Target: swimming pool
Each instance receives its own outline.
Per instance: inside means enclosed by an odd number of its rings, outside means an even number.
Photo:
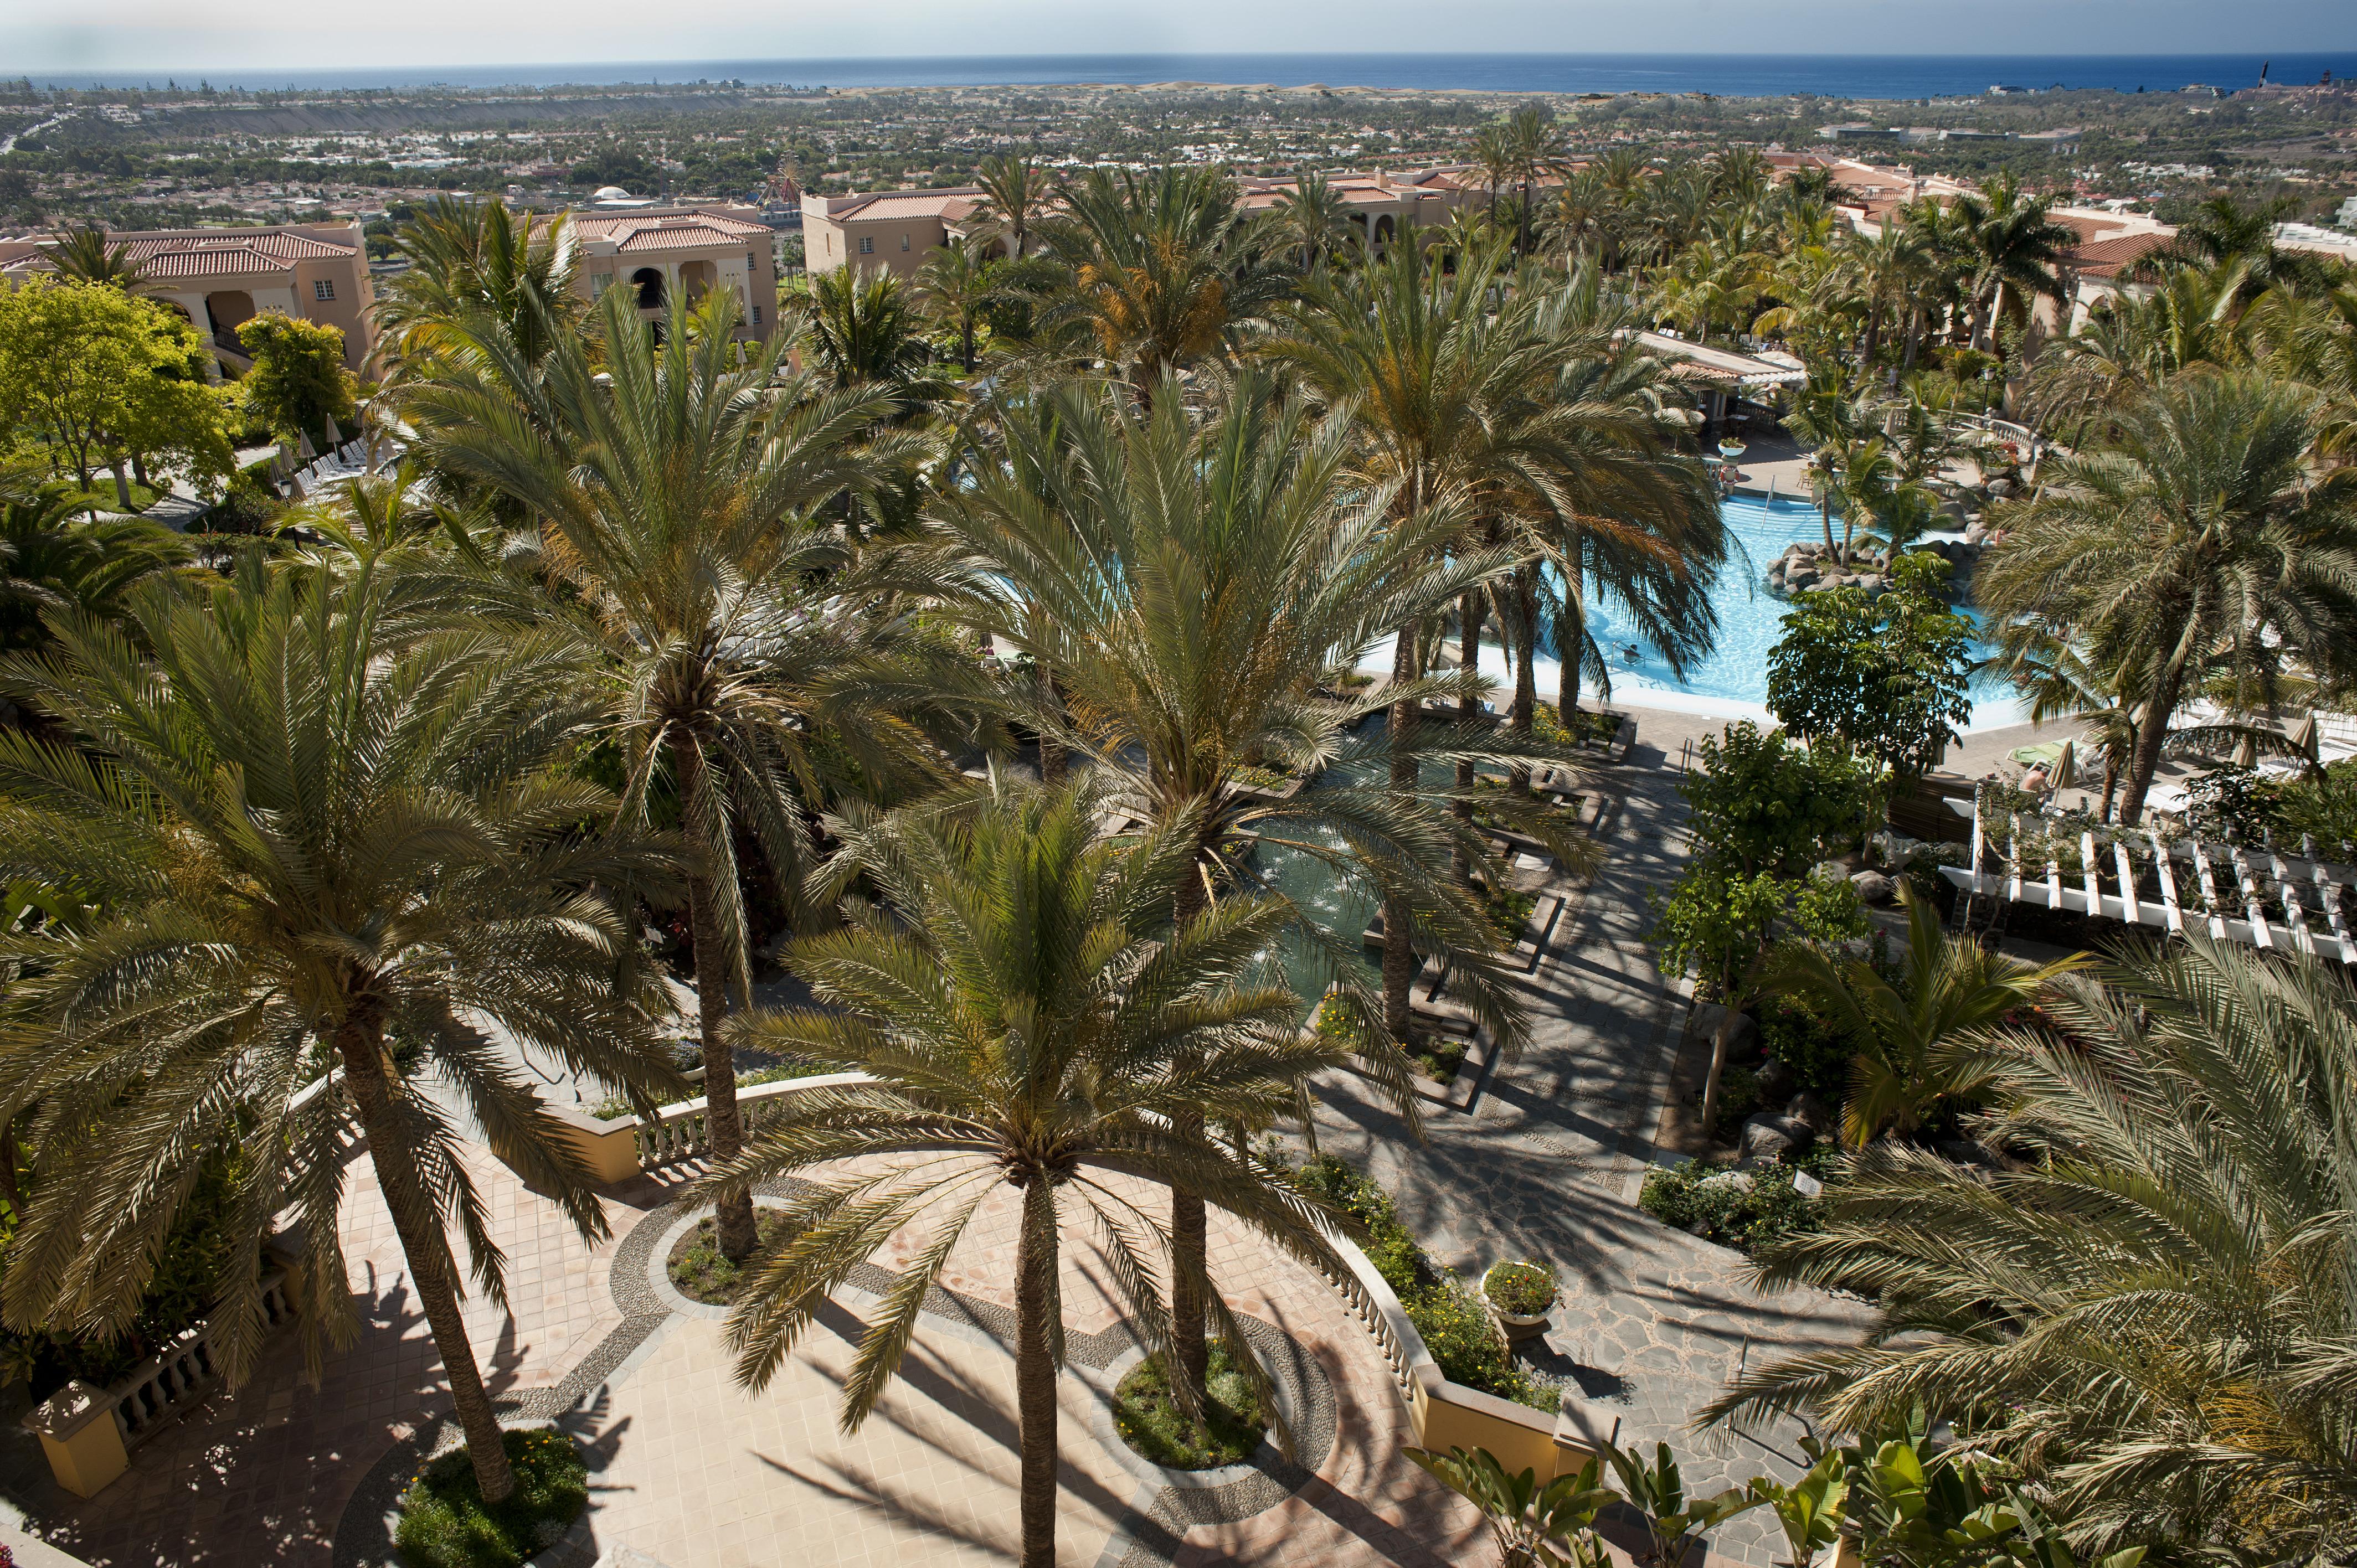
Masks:
[[[1614,651],[1612,690],[1614,702],[1729,717],[1770,718],[1765,708],[1768,654],[1778,639],[1788,605],[1769,593],[1760,581],[1769,564],[1792,542],[1823,538],[1817,510],[1807,502],[1736,494],[1723,501],[1722,515],[1740,551],[1733,551],[1711,598],[1719,621],[1716,648],[1680,682],[1655,648],[1634,630],[1624,609],[1603,596],[1591,595],[1587,612],[1598,643]],[[2027,703],[2001,681],[1976,681],[1969,730],[2027,723]],[[1541,699],[1551,701],[1558,687],[1559,667],[1544,649],[1535,671]],[[1510,689],[1512,678],[1500,648],[1484,646],[1482,670]],[[1363,667],[1389,671],[1392,655],[1388,642]],[[1633,642],[1639,650],[1634,663],[1624,661],[1617,651]],[[1592,682],[1584,688],[1588,700],[1595,696]]]

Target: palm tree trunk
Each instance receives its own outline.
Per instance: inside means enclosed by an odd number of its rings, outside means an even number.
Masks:
[[[1459,641],[1460,671],[1478,671],[1480,633],[1486,607],[1482,592],[1478,589],[1464,593],[1459,601],[1460,637]],[[1471,878],[1470,860],[1461,842],[1452,848],[1452,872],[1459,886],[1469,886]],[[1459,697],[1458,713],[1460,724],[1469,726],[1480,721],[1480,700],[1469,689]],[[1455,768],[1456,789],[1470,792],[1476,782],[1476,768],[1470,761],[1459,761]],[[1451,801],[1451,813],[1469,829],[1474,809],[1469,798]]]
[[[1900,373],[1901,377],[1911,373],[1919,350],[1924,313],[1919,308],[1910,309],[1904,353]]]
[[[1019,1508],[1021,1541],[1019,1568],[1055,1568],[1057,1483],[1059,1467],[1059,1412],[1049,1317],[1049,1283],[1059,1265],[1053,1200],[1049,1189],[1041,1184],[1025,1188],[1025,1212],[1018,1234],[1017,1295],[1017,1383],[1020,1457]]]
[[[1411,942],[1412,912],[1405,899],[1394,894],[1384,898],[1382,964],[1385,1030],[1394,1041],[1407,1042],[1410,1029],[1410,989],[1416,964]],[[1414,791],[1418,786],[1418,762],[1410,749],[1418,717],[1413,701],[1400,700],[1391,703],[1388,719],[1392,746],[1390,782],[1394,790]],[[1416,656],[1417,637],[1414,627],[1402,627],[1398,632],[1393,675],[1394,685],[1402,689],[1420,676]]]
[[[1516,571],[1512,581],[1515,624],[1512,634],[1521,640],[1521,656],[1515,669],[1515,687],[1510,714],[1510,734],[1519,742],[1528,743],[1533,732],[1536,706],[1534,665],[1536,604],[1536,567],[1526,564]],[[1515,763],[1511,769],[1511,790],[1526,799],[1531,793],[1532,768],[1527,761]]]
[[[717,895],[709,872],[692,861],[687,884],[706,1112],[708,1156],[716,1162],[733,1158],[742,1151],[744,1140],[732,1053],[724,1037],[731,966],[717,916]],[[709,841],[712,826],[700,821],[704,767],[700,748],[691,737],[674,740],[673,754],[691,847]],[[724,1256],[741,1263],[756,1248],[757,1236],[750,1192],[747,1191],[721,1199],[715,1209],[717,1239]]]
[[[1042,723],[1039,730],[1039,755],[1042,781],[1051,786],[1062,785],[1069,774],[1069,751],[1052,732],[1049,721],[1061,713],[1061,698],[1054,680],[1042,663],[1039,671],[1043,705]]]
[[[1581,663],[1585,651],[1584,606],[1579,581],[1567,577],[1563,596],[1563,610],[1555,628],[1555,639],[1560,662],[1558,686],[1558,721],[1567,732],[1576,735],[1575,725],[1581,688]]]
[[[409,1159],[409,1143],[393,1105],[382,1040],[382,1021],[372,1004],[365,1001],[355,1006],[335,1037],[346,1081],[425,1317],[441,1359],[481,1495],[490,1503],[511,1496],[516,1485],[496,1414],[481,1378],[456,1295],[446,1237],[428,1227],[434,1207]]]
[[[2182,687],[2183,665],[2174,660],[2164,668],[2153,697],[2145,711],[2131,764],[2130,773],[2118,821],[2132,827],[2138,822],[2168,736],[2168,721],[2175,710]]]
[[[1200,1397],[1208,1391],[1208,1337],[1205,1293],[1209,1289],[1207,1253],[1208,1220],[1205,1200],[1200,1196],[1174,1186],[1171,1196],[1171,1305],[1178,1371]],[[1189,926],[1209,908],[1208,891],[1200,875],[1190,875],[1180,882],[1174,896],[1173,926]],[[1200,1112],[1183,1108],[1174,1111],[1173,1130],[1182,1140],[1200,1137],[1204,1124]],[[1207,843],[1200,847],[1196,864],[1199,871],[1209,860],[1211,845]]]

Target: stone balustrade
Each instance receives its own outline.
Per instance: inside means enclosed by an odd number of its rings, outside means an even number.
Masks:
[[[121,1380],[102,1391],[75,1380],[24,1418],[23,1424],[39,1437],[58,1484],[77,1497],[91,1498],[125,1471],[131,1452],[195,1407],[222,1376],[214,1351],[215,1324],[208,1318],[196,1323]],[[262,1280],[262,1303],[267,1326],[274,1330],[292,1323],[296,1315],[285,1269],[273,1269]]]

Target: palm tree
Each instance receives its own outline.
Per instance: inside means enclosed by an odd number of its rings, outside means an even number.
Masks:
[[[2121,293],[2092,314],[2082,330],[2050,346],[2032,367],[2027,384],[2029,410],[2050,429],[2065,430],[2082,446],[2108,413],[2195,364],[2236,365],[2250,358],[2240,331],[2245,272],[2239,262],[2214,268],[2179,263],[2164,268],[2157,283],[2137,294]]]
[[[194,597],[152,583],[132,594],[124,629],[72,611],[53,617],[53,652],[8,663],[0,682],[73,735],[79,746],[0,734],[0,862],[8,876],[70,887],[91,910],[84,931],[49,928],[8,938],[16,1021],[0,1046],[0,1122],[32,1110],[38,1179],[5,1279],[8,1320],[109,1335],[129,1326],[167,1234],[203,1166],[235,1155],[234,1257],[210,1319],[223,1371],[242,1381],[264,1344],[260,1246],[284,1210],[298,1220],[305,1265],[295,1276],[314,1376],[321,1341],[349,1345],[358,1329],[339,1232],[349,1122],[357,1119],[445,1370],[484,1497],[504,1498],[513,1481],[459,1307],[460,1274],[447,1230],[464,1230],[477,1288],[503,1301],[503,1258],[490,1238],[452,1112],[473,1122],[492,1153],[595,1241],[608,1227],[586,1176],[525,1073],[479,1031],[487,1023],[550,1058],[642,1097],[674,1084],[651,1016],[662,995],[637,970],[632,926],[602,889],[640,884],[658,865],[639,846],[578,831],[614,813],[611,795],[557,769],[595,716],[563,640],[475,630],[406,635],[382,573],[291,569],[272,579],[250,558],[234,579]],[[395,1046],[439,1076],[450,1098],[437,1101],[391,1053]]]
[[[1555,124],[1551,109],[1534,102],[1515,110],[1504,123],[1504,145],[1510,175],[1521,189],[1516,216],[1515,255],[1525,256],[1530,251],[1537,188],[1544,178],[1563,170],[1569,159],[1562,131]]]
[[[2122,805],[2123,821],[2137,821],[2173,716],[2206,679],[2223,679],[2233,708],[2251,712],[2272,703],[2284,647],[2297,650],[2323,677],[2345,669],[2357,630],[2357,471],[2313,467],[2320,410],[2314,393],[2244,371],[2180,375],[2115,414],[2117,443],[2091,454],[2054,454],[2038,496],[2007,514],[2007,538],[1983,559],[1975,587],[1980,605],[1998,620],[2003,649],[2057,640],[2087,650],[2139,712],[2137,746]]]
[[[1974,1058],[1958,1045],[2039,999],[2059,977],[2087,966],[2083,954],[2037,966],[1984,948],[1970,937],[1945,935],[1937,906],[1910,891],[1901,894],[1909,919],[1907,950],[1895,980],[1861,959],[1830,954],[1818,944],[1792,943],[1770,961],[1765,983],[1777,990],[1802,994],[1817,1004],[1843,1034],[1859,1042],[1844,1122],[1844,1140],[1855,1150],[1887,1133],[1912,1134],[1946,1101],[1975,1092]]]
[[[2008,289],[2025,297],[2046,295],[2065,305],[2056,271],[2063,254],[2077,242],[2076,231],[2049,218],[2050,202],[2044,198],[2025,196],[2010,175],[1984,182],[1979,193],[1959,199],[1955,205],[1973,263],[1969,293],[1973,309],[1972,346],[1985,349],[1993,339],[1994,323],[2002,317]]]
[[[1266,220],[1266,237],[1271,243],[1297,256],[1302,272],[1318,268],[1329,255],[1342,252],[1354,238],[1353,220],[1349,207],[1323,173],[1305,171],[1297,176],[1295,187],[1277,191],[1275,207]]]
[[[1299,999],[1264,979],[1261,956],[1290,916],[1273,899],[1237,897],[1174,929],[1168,913],[1180,884],[1196,874],[1189,835],[1155,836],[1128,851],[1092,833],[1097,804],[1082,790],[994,789],[987,798],[904,811],[864,827],[848,823],[834,881],[864,875],[882,896],[883,909],[847,901],[848,929],[796,942],[787,961],[812,986],[819,1006],[751,1015],[740,1030],[746,1041],[869,1077],[866,1084],[805,1094],[742,1156],[722,1163],[701,1189],[725,1195],[846,1159],[885,1159],[887,1169],[818,1176],[785,1207],[792,1240],[754,1272],[727,1326],[742,1381],[762,1387],[815,1319],[827,1294],[898,1230],[924,1223],[929,1240],[863,1335],[843,1392],[841,1423],[853,1431],[875,1410],[917,1329],[928,1292],[985,1208],[1017,1208],[1014,1274],[1022,1568],[1054,1568],[1058,1446],[1057,1378],[1064,1343],[1058,1278],[1064,1226],[1086,1225],[1129,1312],[1129,1328],[1168,1365],[1171,1318],[1157,1283],[1168,1274],[1168,1240],[1142,1205],[1153,1185],[1190,1186],[1283,1251],[1328,1270],[1341,1267],[1325,1236],[1335,1221],[1284,1176],[1204,1128],[1262,1122],[1289,1108],[1302,1080],[1333,1059],[1300,1026]],[[1213,1292],[1210,1311],[1267,1409],[1268,1385],[1231,1308]]]
[[[1003,295],[995,263],[972,242],[952,236],[948,242],[933,250],[917,274],[914,293],[919,302],[957,339],[962,369],[971,377],[977,367],[977,331],[990,307]]]
[[[102,225],[92,224],[63,226],[54,234],[43,252],[58,274],[71,281],[113,287],[128,294],[140,294],[153,285],[145,263],[132,259],[127,244],[111,241]]]
[[[1448,513],[1396,517],[1388,487],[1355,494],[1348,478],[1354,432],[1347,416],[1316,424],[1265,375],[1243,375],[1210,417],[1197,416],[1167,383],[1139,412],[1117,395],[1068,385],[998,417],[1006,446],[975,460],[972,486],[943,499],[933,516],[940,553],[916,575],[929,583],[964,580],[974,623],[1016,641],[1054,673],[1059,701],[1020,716],[1091,762],[1113,813],[1189,839],[1193,874],[1178,886],[1174,920],[1198,919],[1218,894],[1264,887],[1271,853],[1308,856],[1342,881],[1416,910],[1421,930],[1456,961],[1450,983],[1507,1039],[1521,1028],[1480,901],[1449,878],[1452,851],[1492,866],[1480,841],[1447,813],[1445,794],[1365,780],[1383,748],[1349,736],[1390,697],[1340,695],[1357,661],[1394,628],[1445,611],[1454,596],[1505,565],[1495,554],[1433,570],[1458,522]],[[1361,932],[1326,930],[1313,914],[1286,901],[1296,936],[1324,958],[1316,989],[1357,1023],[1361,1062],[1413,1117],[1411,1070],[1356,962]],[[1200,1385],[1205,1356],[1200,1295],[1205,1220],[1201,1194],[1182,1183],[1174,1193],[1171,1230],[1180,1269],[1173,1283],[1182,1368]],[[1270,771],[1317,780],[1297,791],[1272,790]]]
[[[1811,368],[1806,384],[1795,392],[1793,407],[1783,421],[1788,430],[1813,450],[1808,465],[1812,486],[1819,502],[1825,553],[1846,560],[1846,549],[1836,549],[1830,521],[1834,499],[1839,488],[1839,473],[1864,435],[1866,422],[1846,368],[1825,361]]]
[[[1019,261],[1028,255],[1031,231],[1049,210],[1054,189],[1049,177],[1030,156],[1001,155],[988,156],[982,160],[974,181],[984,194],[984,203],[993,228],[1006,236],[1008,258]]]
[[[947,397],[951,389],[932,363],[933,350],[920,330],[912,291],[889,270],[843,267],[811,274],[806,338],[815,362],[837,389],[873,388],[890,392],[903,413]]]
[[[137,585],[184,567],[194,556],[187,538],[169,528],[135,517],[76,525],[72,519],[81,503],[76,498],[46,496],[41,488],[48,472],[38,468],[0,468],[0,650],[27,650],[45,645],[50,639],[49,618],[70,608],[93,619],[110,619],[119,614],[129,592]]]
[[[394,244],[410,266],[382,286],[375,309],[380,333],[397,369],[451,345],[454,329],[496,321],[505,329],[519,353],[535,363],[545,357],[558,338],[579,328],[587,308],[575,288],[577,258],[566,214],[561,212],[545,219],[511,209],[498,200],[438,195],[398,231]]]
[[[1825,1226],[1763,1254],[1757,1273],[1769,1288],[1839,1285],[1878,1304],[1859,1342],[1760,1365],[1737,1380],[1704,1418],[1741,1422],[1805,1408],[1835,1432],[1868,1433],[1906,1419],[1968,1425],[1975,1446],[2016,1466],[2072,1520],[2074,1544],[2104,1550],[2131,1541],[2166,1543],[2182,1553],[2328,1562],[2357,1546],[2357,1411],[2349,1375],[2357,1163],[2348,1131],[2357,1091],[2357,1010],[2344,979],[2313,960],[2229,947],[2193,931],[2163,950],[2121,961],[2103,984],[2080,975],[2057,983],[2038,1022],[1996,1030],[1977,1056],[1992,1106],[1981,1139],[2008,1155],[2000,1168],[1963,1167],[1901,1142],[1873,1145],[1828,1190]]]
[[[1042,327],[1068,326],[1081,330],[1104,362],[1127,379],[1139,397],[1147,397],[1168,370],[1182,370],[1230,349],[1244,328],[1265,318],[1291,290],[1290,274],[1248,243],[1252,229],[1240,206],[1233,177],[1211,167],[1162,167],[1141,174],[1094,169],[1079,184],[1063,188],[1060,211],[1042,227],[1049,252],[1070,271],[1070,285],[1040,313]]]
[[[1584,266],[1546,297],[1538,329],[1559,360],[1544,420],[1555,492],[1547,504],[1521,510],[1514,521],[1535,559],[1553,565],[1553,636],[1560,665],[1556,712],[1566,726],[1577,710],[1583,673],[1593,672],[1609,698],[1610,663],[1594,639],[1587,609],[1595,593],[1626,609],[1633,625],[1677,673],[1709,652],[1717,629],[1709,595],[1728,548],[1717,499],[1703,466],[1675,451],[1667,419],[1674,392],[1663,363],[1625,337],[1626,313],[1606,302],[1600,273]],[[1527,649],[1519,674],[1512,722],[1526,729],[1533,698],[1529,604],[1520,606]],[[1541,589],[1534,562],[1517,575],[1517,594]]]
[[[810,812],[847,773],[874,787],[932,776],[932,756],[914,729],[861,685],[907,633],[898,622],[869,618],[866,598],[844,575],[845,541],[813,515],[829,499],[863,488],[907,459],[909,439],[889,435],[858,445],[895,407],[882,386],[825,390],[815,373],[784,371],[782,334],[745,356],[734,338],[735,294],[715,289],[694,316],[675,298],[659,347],[626,295],[611,290],[598,304],[602,361],[579,337],[560,342],[540,381],[522,387],[426,387],[417,396],[433,412],[435,464],[511,498],[543,524],[547,572],[580,608],[579,631],[597,650],[599,677],[628,769],[623,811],[632,823],[650,822],[666,790],[677,806],[713,1150],[724,1159],[742,1147],[733,1059],[722,1031],[730,994],[747,995],[751,972],[737,846],[740,833],[758,845],[781,888],[797,887],[811,854]],[[718,1226],[723,1251],[740,1261],[756,1243],[749,1200],[723,1206]]]
[[[1867,323],[1859,351],[1859,365],[1862,375],[1873,365],[1887,312],[1902,312],[1921,274],[1926,257],[1922,237],[1901,221],[1886,221],[1878,236],[1855,242],[1851,252],[1852,272],[1857,292],[1867,306]]]
[[[1551,448],[1531,417],[1543,404],[1556,369],[1548,340],[1530,326],[1538,304],[1528,291],[1517,291],[1500,307],[1493,281],[1505,250],[1493,237],[1448,272],[1443,258],[1417,245],[1398,245],[1349,276],[1308,279],[1289,331],[1266,347],[1269,356],[1293,368],[1312,393],[1334,409],[1347,409],[1359,435],[1354,467],[1362,483],[1383,486],[1401,521],[1445,504],[1501,509],[1497,497],[1552,494]],[[1405,796],[1419,789],[1418,709],[1435,688],[1426,683],[1418,627],[1403,625],[1395,639],[1388,728],[1393,788]],[[1406,899],[1387,896],[1383,911],[1384,1027],[1397,1038],[1407,1038],[1415,915]],[[1478,664],[1469,661],[1459,671],[1458,693],[1468,699],[1478,691]],[[1476,629],[1476,607],[1464,605],[1466,629]]]

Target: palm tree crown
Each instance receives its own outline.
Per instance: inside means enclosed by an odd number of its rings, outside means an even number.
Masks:
[[[728,1327],[741,1378],[757,1388],[775,1373],[833,1290],[894,1233],[921,1224],[925,1240],[863,1336],[842,1396],[843,1425],[854,1429],[876,1406],[918,1328],[927,1293],[985,1203],[1019,1204],[1015,1279],[1024,1568],[1053,1564],[1058,1407],[1053,1381],[1063,1353],[1058,1252],[1066,1225],[1086,1226],[1110,1261],[1109,1275],[1150,1352],[1171,1354],[1167,1238],[1143,1204],[1153,1185],[1188,1185],[1294,1257],[1334,1268],[1326,1214],[1279,1173],[1227,1144],[1216,1129],[1273,1115],[1331,1055],[1299,1029],[1299,999],[1263,976],[1263,954],[1288,916],[1274,900],[1240,897],[1177,929],[1168,917],[1177,885],[1195,872],[1189,834],[1157,835],[1128,850],[1093,836],[1098,804],[1084,791],[994,788],[987,799],[908,809],[874,822],[846,822],[835,884],[865,875],[882,896],[882,908],[846,903],[847,929],[796,942],[788,958],[822,1005],[748,1017],[742,1038],[869,1078],[860,1086],[806,1093],[742,1155],[716,1169],[706,1190],[740,1191],[755,1180],[813,1173],[786,1208],[793,1239],[756,1271]],[[1233,1314],[1214,1291],[1208,1305],[1231,1347],[1247,1345]],[[1266,1376],[1246,1353],[1238,1360],[1264,1389]]]

